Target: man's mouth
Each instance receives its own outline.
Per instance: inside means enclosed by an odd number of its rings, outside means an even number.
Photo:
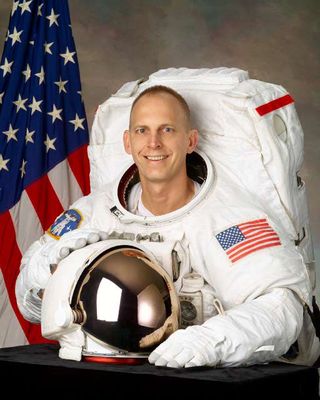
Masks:
[[[147,159],[151,161],[159,161],[167,158],[169,156],[163,155],[151,156],[145,155],[147,156],[143,156]]]

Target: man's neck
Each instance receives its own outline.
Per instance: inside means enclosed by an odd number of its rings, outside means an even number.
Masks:
[[[184,206],[191,200],[194,195],[194,183],[189,177],[185,181],[178,185],[175,183],[149,183],[141,182],[142,191],[142,195],[141,197],[144,207],[148,209],[152,214],[157,216],[166,214],[174,211]]]

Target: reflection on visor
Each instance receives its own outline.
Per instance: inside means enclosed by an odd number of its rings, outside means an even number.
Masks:
[[[73,306],[82,310],[84,317],[83,329],[86,333],[104,343],[124,351],[135,352],[143,351],[138,347],[140,339],[160,328],[171,313],[170,295],[164,278],[136,255],[143,256],[142,252],[120,249],[104,254],[84,271],[79,280],[72,301]]]

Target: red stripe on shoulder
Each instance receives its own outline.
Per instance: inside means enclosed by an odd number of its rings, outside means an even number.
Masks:
[[[295,102],[294,101],[294,99],[288,94],[286,95],[281,97],[277,99],[271,101],[256,108],[256,110],[260,116],[263,116],[275,110]]]

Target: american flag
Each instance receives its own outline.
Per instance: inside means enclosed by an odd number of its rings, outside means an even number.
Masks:
[[[19,270],[21,256],[31,244],[38,239],[60,213],[79,197],[89,192],[89,165],[87,156],[88,130],[84,106],[82,101],[79,70],[75,46],[73,38],[67,0],[18,0],[13,2],[0,68],[0,347],[43,342],[39,326],[31,324],[24,320],[18,310],[15,298],[15,283]]]
[[[237,225],[231,227],[217,234],[216,238],[231,261],[233,263],[254,252],[265,248],[282,245],[281,244],[280,238],[270,225],[266,219],[259,219],[250,221]]]

